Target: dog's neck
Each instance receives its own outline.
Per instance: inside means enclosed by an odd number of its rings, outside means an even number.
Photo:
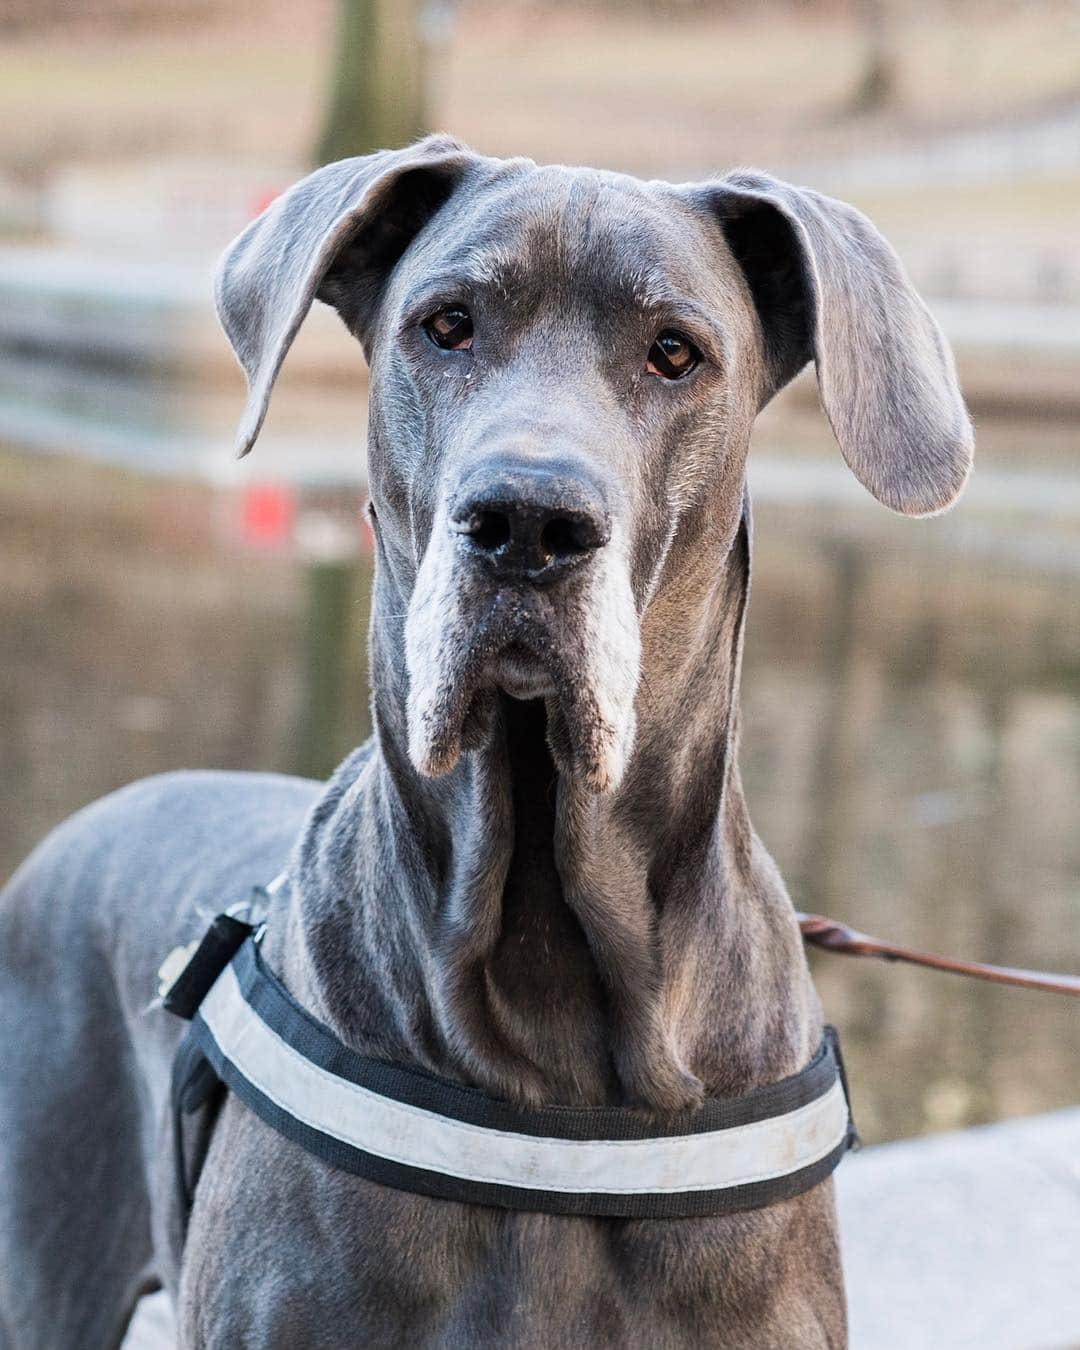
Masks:
[[[729,550],[715,559],[703,547],[651,601],[643,627],[643,664],[635,752],[620,787],[599,797],[558,773],[547,747],[545,705],[502,699],[491,734],[442,779],[421,779],[407,758],[400,615],[405,607],[392,591],[391,569],[381,565],[372,630],[375,736],[340,768],[312,817],[299,851],[290,934],[282,957],[317,1013],[372,1053],[415,1061],[519,1101],[579,1103],[634,1101],[665,1111],[690,1105],[703,1094],[727,1095],[802,1067],[816,1043],[819,1024],[791,909],[775,870],[750,828],[735,761],[738,677],[749,574],[749,526],[745,517]]]

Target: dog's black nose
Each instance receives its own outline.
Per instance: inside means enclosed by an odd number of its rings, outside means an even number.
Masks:
[[[598,488],[580,475],[554,473],[549,469],[528,465],[471,476],[451,505],[449,523],[468,551],[503,580],[542,584],[556,579],[607,543],[610,537],[610,521]]]

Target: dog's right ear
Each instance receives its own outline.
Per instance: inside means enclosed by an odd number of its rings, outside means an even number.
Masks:
[[[248,380],[248,398],[237,436],[238,455],[247,454],[260,432],[275,378],[315,296],[335,306],[351,330],[362,338],[387,276],[418,231],[446,201],[476,156],[448,136],[430,136],[407,148],[332,163],[306,177],[273,202],[227,249],[214,280],[218,316]]]

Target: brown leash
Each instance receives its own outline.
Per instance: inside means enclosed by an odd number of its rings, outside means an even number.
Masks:
[[[878,940],[827,917],[814,914],[798,913],[797,917],[805,941],[829,951],[850,955],[873,957],[889,961],[899,961],[990,981],[1080,997],[1080,977],[956,960],[907,948]]]

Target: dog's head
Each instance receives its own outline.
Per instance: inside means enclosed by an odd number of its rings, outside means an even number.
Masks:
[[[238,446],[245,454],[258,434],[277,371],[314,297],[331,303],[364,346],[371,368],[370,489],[380,555],[407,607],[405,626],[410,754],[421,773],[442,774],[483,737],[495,694],[548,700],[551,745],[560,767],[600,791],[617,784],[632,749],[642,616],[704,528],[726,550],[739,526],[749,428],[763,404],[813,358],[823,405],[849,467],[872,493],[892,509],[916,516],[941,511],[956,498],[971,466],[972,439],[947,346],[888,245],[864,217],[846,205],[752,172],[681,187],[612,174],[483,158],[440,136],[405,149],[333,164],[309,176],[276,201],[228,250],[218,275],[218,312],[251,386]]]

